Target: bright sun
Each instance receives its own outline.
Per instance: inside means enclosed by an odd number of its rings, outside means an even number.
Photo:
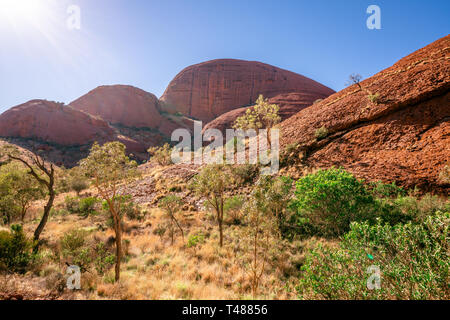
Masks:
[[[43,9],[44,9],[42,0],[0,0],[0,15],[1,19],[7,19],[15,23],[22,21],[36,22],[40,18],[42,17]]]

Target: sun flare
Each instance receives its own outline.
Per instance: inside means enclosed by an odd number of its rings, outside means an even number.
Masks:
[[[45,12],[44,2],[40,0],[0,0],[0,19],[7,19],[15,23],[18,23],[23,21],[34,22],[38,21],[42,17]]]

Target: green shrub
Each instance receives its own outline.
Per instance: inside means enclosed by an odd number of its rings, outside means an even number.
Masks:
[[[79,211],[79,206],[80,200],[78,197],[66,196],[64,201],[65,207],[68,212],[72,214],[80,212]]]
[[[290,206],[297,211],[293,216],[293,222],[297,224],[301,231],[314,234],[328,237],[338,236],[343,234],[348,231],[351,222],[368,220],[374,222],[379,207],[378,203],[369,190],[367,190],[363,182],[357,179],[351,174],[341,169],[332,168],[327,170],[318,170],[315,174],[310,174],[298,180],[296,184],[295,198]]]
[[[373,103],[377,104],[379,101],[379,93],[374,93],[376,94],[369,94],[368,96],[368,100]]]
[[[33,260],[33,254],[31,253],[32,245],[32,241],[28,240],[24,233],[21,225],[11,225],[11,232],[4,231],[0,231],[0,270],[12,272],[25,273],[30,264]]]
[[[242,214],[241,210],[245,200],[243,196],[237,195],[226,199],[224,203],[224,211],[227,216],[229,219],[229,223],[231,223],[237,225],[241,224],[242,220]]]
[[[205,238],[203,234],[201,233],[197,233],[199,234],[190,235],[187,242],[187,247],[190,248],[197,247],[197,245],[204,242],[204,238]]]
[[[76,265],[80,267],[83,272],[87,270],[92,262],[92,258],[90,249],[87,243],[87,231],[76,229],[64,235],[60,241],[62,255],[64,259],[68,260],[70,264]]]
[[[329,133],[328,129],[327,128],[323,126],[315,131],[315,136],[317,140],[321,140],[327,137]]]
[[[96,206],[100,201],[98,198],[94,197],[86,197],[88,198],[84,198],[79,201],[79,213],[85,216],[87,216],[91,214],[95,214],[96,212]]]
[[[142,220],[144,217],[144,212],[142,212],[139,206],[132,201],[132,197],[128,195],[124,196],[116,196],[116,202],[120,202],[120,213],[121,217],[122,217],[126,216],[128,219],[133,220]],[[109,207],[107,202],[103,200],[102,207],[103,211],[109,214]],[[111,224],[107,224],[112,227],[112,217],[110,220]]]
[[[147,152],[149,153],[151,157],[150,159],[151,161],[155,161],[159,164],[165,166],[172,164],[172,161],[171,156],[172,150],[169,144],[167,143],[160,147],[153,147],[149,148]]]
[[[101,242],[96,245],[94,249],[96,258],[95,256],[94,262],[96,271],[100,275],[104,275],[106,271],[110,269],[114,264],[116,259],[115,255],[110,253],[107,249],[104,243]]]
[[[353,223],[350,231],[343,239],[338,248],[332,248],[319,245],[307,255],[297,290],[300,298],[315,299],[443,299],[448,300],[450,296],[450,289],[448,284],[450,263],[449,254],[449,230],[450,214],[446,212],[427,217],[422,223],[416,224],[412,222],[391,226],[387,224],[382,224],[380,220],[373,227],[367,223]],[[380,289],[368,290],[367,283],[372,273],[367,269],[371,266],[377,266],[380,271]]]

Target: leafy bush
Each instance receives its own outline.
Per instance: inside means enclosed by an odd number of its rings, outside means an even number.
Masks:
[[[188,239],[187,246],[189,248],[197,247],[197,245],[204,242],[205,236],[201,233],[197,233],[199,234],[190,235]]]
[[[65,207],[68,212],[72,214],[80,212],[79,211],[79,206],[80,200],[78,197],[66,196],[64,201]]]
[[[32,246],[32,242],[26,238],[21,225],[11,225],[11,232],[4,231],[0,231],[0,270],[14,272],[25,273],[28,267],[33,260],[33,255],[31,252]]]
[[[151,157],[150,161],[155,161],[159,164],[165,166],[172,164],[172,161],[171,156],[172,150],[169,144],[167,143],[160,147],[153,147],[149,148],[147,152],[149,153]]]
[[[417,224],[410,222],[403,225],[391,226],[387,224],[382,224],[380,220],[373,227],[367,223],[353,223],[350,231],[343,239],[338,248],[329,248],[320,245],[314,249],[307,255],[305,264],[302,268],[303,273],[297,288],[300,298],[315,299],[443,299],[448,300],[450,296],[450,289],[448,284],[450,263],[449,254],[449,230],[450,214],[447,212],[428,217],[421,223]],[[371,280],[370,265],[380,269],[380,289],[369,290],[367,285]]]
[[[98,198],[94,197],[86,197],[88,198],[84,198],[79,201],[79,213],[85,216],[87,216],[91,214],[95,214],[96,212],[96,206],[100,201]]]
[[[241,210],[243,206],[245,200],[243,196],[237,195],[236,195],[225,200],[224,205],[224,211],[230,221],[228,222],[237,225],[241,224],[242,220],[242,214]]]
[[[71,264],[79,266],[82,271],[86,271],[92,262],[92,258],[90,253],[90,249],[87,245],[87,232],[82,230],[76,229],[68,233],[63,236],[60,242],[61,246],[62,254],[63,258],[69,260]]]
[[[120,216],[122,217],[126,216],[128,219],[133,220],[141,220],[144,218],[144,214],[141,210],[138,205],[134,203],[131,196],[127,195],[125,196],[117,196],[115,197],[115,201],[119,204],[120,210]],[[104,212],[109,213],[109,207],[107,201],[103,201],[102,206]],[[112,227],[112,217],[110,220],[111,224],[110,226]]]
[[[315,136],[317,140],[321,140],[327,137],[329,133],[328,129],[327,128],[323,126],[315,131]]]
[[[310,174],[298,180],[296,184],[295,197],[291,207],[297,211],[293,218],[293,222],[297,224],[303,232],[329,237],[338,236],[343,234],[349,230],[350,223],[354,221],[362,221],[366,220],[374,222],[379,207],[378,203],[369,190],[367,190],[363,182],[357,179],[351,174],[341,169],[332,168],[327,170],[318,170],[315,174]]]

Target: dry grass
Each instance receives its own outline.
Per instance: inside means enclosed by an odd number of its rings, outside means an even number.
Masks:
[[[113,283],[113,270],[108,271],[104,276],[97,275],[95,269],[82,274],[82,291],[77,293],[76,298],[91,299],[243,299],[251,298],[250,281],[239,260],[242,254],[237,243],[244,233],[244,226],[226,226],[224,248],[218,247],[218,234],[216,225],[209,217],[209,213],[199,212],[182,212],[180,221],[185,231],[184,242],[180,234],[176,234],[174,246],[170,244],[170,237],[167,233],[161,237],[154,233],[155,228],[165,221],[164,213],[160,209],[150,208],[145,221],[126,221],[124,238],[129,240],[128,254],[121,267],[121,279],[119,283]],[[66,265],[55,261],[55,251],[59,250],[59,241],[65,234],[74,229],[84,228],[90,231],[91,240],[106,242],[113,233],[110,229],[102,230],[94,227],[105,222],[106,216],[96,216],[85,218],[75,215],[60,215],[51,217],[42,235],[46,243],[42,249],[43,262],[36,274],[50,287],[56,274],[64,274]],[[296,278],[294,274],[299,271],[295,268],[298,258],[293,252],[266,269],[257,298],[264,299],[292,299],[296,298],[293,288]],[[24,226],[27,233],[31,235],[38,221],[34,217],[33,212],[39,212],[40,203],[30,211],[29,220]],[[187,247],[188,236],[201,233],[204,239],[194,247]],[[65,195],[60,195],[56,202],[56,208],[62,206]]]

